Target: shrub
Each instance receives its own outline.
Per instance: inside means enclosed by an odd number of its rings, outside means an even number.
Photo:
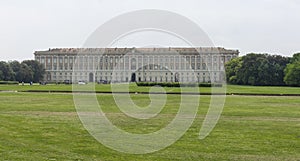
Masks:
[[[222,84],[203,83],[187,83],[171,82],[136,82],[137,86],[153,86],[170,87],[198,87],[196,86],[201,87],[222,87]]]
[[[11,85],[19,85],[19,82],[17,81],[0,81],[0,84]]]

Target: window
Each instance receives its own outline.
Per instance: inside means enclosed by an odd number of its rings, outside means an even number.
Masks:
[[[205,68],[207,68],[205,63],[202,64],[202,69],[205,70],[207,69]]]
[[[134,58],[132,59],[131,60],[131,70],[136,70],[136,59]]]

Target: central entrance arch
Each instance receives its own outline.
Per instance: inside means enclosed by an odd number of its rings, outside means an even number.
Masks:
[[[136,82],[136,74],[134,73],[132,73],[131,78],[131,82]]]

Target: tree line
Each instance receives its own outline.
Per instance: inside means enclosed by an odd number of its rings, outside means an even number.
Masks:
[[[231,84],[247,85],[262,86],[280,86],[284,85],[295,86],[300,86],[300,53],[294,54],[293,57],[284,57],[279,55],[259,54],[250,53],[244,56],[233,59],[225,65],[227,82]]]
[[[9,81],[28,82],[38,82],[42,81],[45,73],[45,70],[43,66],[38,62],[34,60],[26,60],[21,62],[15,61],[11,61],[7,62],[3,61],[0,61],[0,80],[3,81]]]

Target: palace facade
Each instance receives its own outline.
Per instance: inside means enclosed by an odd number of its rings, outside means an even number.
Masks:
[[[224,64],[234,58],[239,56],[239,50],[229,50],[218,47],[208,47],[206,48],[57,48],[44,51],[34,51],[35,59],[45,67],[46,71],[44,79],[49,82],[61,82],[68,80],[75,82],[81,81],[92,82],[106,81],[109,82],[221,82],[225,80],[225,73]]]

